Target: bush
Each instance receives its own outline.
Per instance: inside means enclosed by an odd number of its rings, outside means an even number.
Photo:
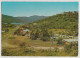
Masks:
[[[8,53],[7,49],[3,49],[2,52],[2,56],[9,56],[9,51]]]
[[[35,53],[35,51],[31,50],[27,49],[29,50],[25,50],[24,53]]]
[[[10,29],[5,29],[5,32],[8,32],[9,30]]]
[[[15,37],[10,37],[7,39],[15,39]]]
[[[60,45],[64,44],[64,43],[61,38],[57,40],[57,44]]]
[[[65,48],[65,52],[69,53],[72,52],[72,45],[70,44],[68,45],[67,45],[63,48]]]
[[[41,40],[45,41],[49,41],[49,37],[42,37]]]
[[[32,40],[37,40],[36,36],[34,35],[32,36],[31,37]]]
[[[26,42],[22,42],[22,44],[21,42],[19,46],[22,48],[26,47]]]

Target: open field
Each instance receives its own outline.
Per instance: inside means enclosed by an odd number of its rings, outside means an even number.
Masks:
[[[17,28],[14,28],[10,29],[10,31],[6,33],[5,32],[2,36],[2,47],[5,47],[3,48],[8,47],[19,47],[19,44],[25,42],[27,46],[28,46],[32,47],[30,46],[41,47],[39,46],[44,47],[50,47],[50,41],[45,41],[45,42],[41,40],[32,40],[28,38],[26,37],[28,36],[20,36],[12,34],[14,33],[16,29],[19,29]],[[53,46],[51,47],[57,47],[57,45],[53,44],[53,40],[51,45]],[[9,39],[12,37],[13,37],[13,39]],[[59,47],[59,46],[58,45],[58,47]],[[61,47],[61,46],[60,45],[60,47]]]
[[[36,46],[41,47],[39,46],[44,47],[49,47],[50,45],[50,41],[46,41],[46,42],[39,40],[33,40],[29,39],[25,36],[19,36],[15,35],[11,36],[15,38],[13,39],[9,39],[10,37],[6,40],[6,39],[2,41],[2,47],[10,47],[6,45],[10,45],[13,46],[11,45],[19,46],[19,44],[25,42],[27,46],[34,46],[38,47]],[[56,47],[57,46],[52,43],[52,47]]]
[[[77,50],[71,51],[73,50],[68,51],[61,49],[63,50],[53,49],[52,50],[46,49],[41,49],[27,48],[11,48],[13,49],[9,48],[6,48],[1,51],[3,51],[2,54],[4,56],[77,56],[78,52],[77,54]]]
[[[53,43],[53,41],[51,41],[51,51],[50,48],[50,41],[35,40],[30,40],[32,39],[27,38],[27,36],[23,36],[15,35],[13,34],[16,29],[19,29],[17,27],[15,28],[10,29],[12,28],[10,28],[9,32],[5,33],[3,33],[2,38],[2,55],[5,56],[10,56],[8,55],[13,56],[68,56],[66,55],[71,56],[77,56],[77,50],[71,51],[68,52],[70,53],[66,52],[66,51],[64,47],[66,46],[64,45],[58,45]],[[57,31],[58,33],[58,30]]]

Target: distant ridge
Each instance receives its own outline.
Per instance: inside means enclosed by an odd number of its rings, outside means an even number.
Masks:
[[[42,19],[48,17],[46,16],[41,16],[35,15],[28,17],[14,17],[2,14],[2,22],[6,23],[10,23],[8,22],[13,23],[29,23]]]

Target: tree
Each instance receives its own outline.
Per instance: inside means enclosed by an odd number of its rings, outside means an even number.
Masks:
[[[59,45],[63,44],[63,42],[61,38],[57,40],[57,44]]]

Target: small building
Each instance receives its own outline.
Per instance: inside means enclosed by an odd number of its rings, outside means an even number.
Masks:
[[[65,44],[68,44],[66,45],[71,44],[69,42],[65,42]]]
[[[50,38],[54,39],[58,39],[59,35],[60,34],[53,34],[55,35]]]
[[[52,37],[50,38],[52,39],[58,39],[58,37],[54,36]]]
[[[26,31],[25,33],[22,29],[20,32],[20,35],[25,36],[26,35]]]
[[[29,38],[30,38],[30,30],[29,29],[26,29],[22,31],[26,33],[25,35]]]
[[[68,38],[68,36],[66,35],[59,35],[59,37],[64,38]]]
[[[73,39],[73,36],[65,35],[59,35],[59,37],[66,39]]]
[[[73,39],[73,36],[70,36],[68,37]]]
[[[31,30],[28,29],[26,29],[22,31],[26,32],[29,32]]]
[[[63,39],[65,42],[65,44],[76,43],[78,43],[78,39]]]

